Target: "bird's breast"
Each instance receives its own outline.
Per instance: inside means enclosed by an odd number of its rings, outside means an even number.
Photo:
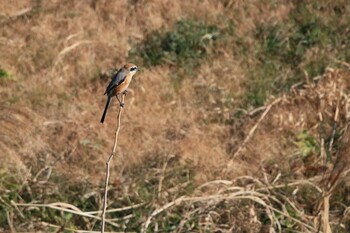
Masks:
[[[115,92],[116,94],[120,94],[125,91],[128,87],[131,81],[132,77],[131,75],[127,75],[124,81],[119,85],[115,88]]]

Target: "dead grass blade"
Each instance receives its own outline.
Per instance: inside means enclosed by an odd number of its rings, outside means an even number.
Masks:
[[[231,159],[228,163],[227,169],[228,167],[228,169],[232,168],[233,164],[233,160],[240,154],[245,147],[247,143],[251,138],[259,125],[261,122],[266,116],[272,107],[277,104],[283,99],[281,98],[275,99],[272,103],[267,106],[265,110],[260,117],[256,123],[251,129],[246,137],[240,146],[237,150],[233,155]]]
[[[205,203],[206,206],[214,206],[224,201],[229,202],[241,200],[249,200],[264,207],[268,217],[273,225],[277,228],[279,232],[282,232],[282,227],[279,220],[276,215],[277,214],[286,218],[295,223],[300,225],[305,230],[302,232],[316,232],[317,230],[311,225],[291,216],[284,205],[284,201],[288,202],[295,212],[302,215],[302,212],[298,210],[296,206],[285,196],[279,198],[269,193],[264,192],[270,188],[262,188],[258,191],[252,190],[245,190],[244,188],[237,186],[226,186],[231,182],[219,180],[210,182],[199,187],[199,190],[212,185],[222,185],[223,189],[222,193],[218,194],[198,196],[191,197],[183,196],[154,210],[143,224],[141,232],[146,232],[155,217],[160,214],[165,212],[173,207],[187,204],[191,206],[197,203]],[[199,211],[192,211],[190,215],[195,213]],[[283,210],[280,210],[274,206],[278,206]]]
[[[145,205],[147,203],[139,203],[141,204],[137,204],[130,206],[119,208],[110,209],[106,210],[106,213],[110,213],[121,212],[128,210],[135,209]],[[94,214],[98,215],[96,214],[100,214],[102,213],[102,209],[101,211],[93,211],[85,212],[85,213],[94,215]]]
[[[49,204],[41,204],[27,203],[21,204],[23,203],[13,203],[15,202],[11,203],[16,206],[30,207],[49,208],[66,212],[74,214],[79,216],[96,219],[98,220],[102,220],[102,218],[88,213],[82,211],[78,208],[70,204],[58,202]],[[119,224],[116,223],[109,219],[105,219],[105,222],[113,226],[118,227],[119,227]]]
[[[95,231],[79,230],[66,227],[64,227],[52,224],[45,222],[41,222],[41,223],[44,227],[48,227],[55,228],[59,230],[58,232],[64,230],[73,232],[78,233],[98,233],[101,231]],[[108,233],[122,233],[120,232],[113,231],[111,232],[105,232]]]

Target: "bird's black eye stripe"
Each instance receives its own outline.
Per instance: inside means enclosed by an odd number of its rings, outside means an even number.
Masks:
[[[138,70],[137,69],[137,67],[133,67],[129,70],[132,71]]]

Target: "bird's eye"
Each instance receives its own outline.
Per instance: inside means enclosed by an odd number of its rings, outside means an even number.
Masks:
[[[138,70],[137,69],[137,67],[133,67],[129,70],[132,71]]]

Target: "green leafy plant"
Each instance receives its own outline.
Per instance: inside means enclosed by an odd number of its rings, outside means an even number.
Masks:
[[[8,80],[13,80],[13,77],[5,70],[0,67],[0,84],[2,80],[3,81]]]
[[[9,76],[9,75],[4,69],[0,68],[0,78],[5,78]]]
[[[206,25],[205,23],[188,20],[180,20],[175,25],[173,29],[165,32],[164,30],[151,32],[146,39],[135,47],[135,49],[130,51],[130,56],[138,56],[142,58],[145,65],[148,66],[153,66],[165,63],[185,65],[185,63],[193,66],[199,64],[198,60],[208,54],[208,50],[212,47],[217,37],[219,31],[217,27],[212,25]]]
[[[320,151],[320,147],[315,138],[306,131],[304,131],[297,136],[298,141],[297,144],[299,148],[300,153],[305,157],[306,157],[313,153],[319,153]]]

